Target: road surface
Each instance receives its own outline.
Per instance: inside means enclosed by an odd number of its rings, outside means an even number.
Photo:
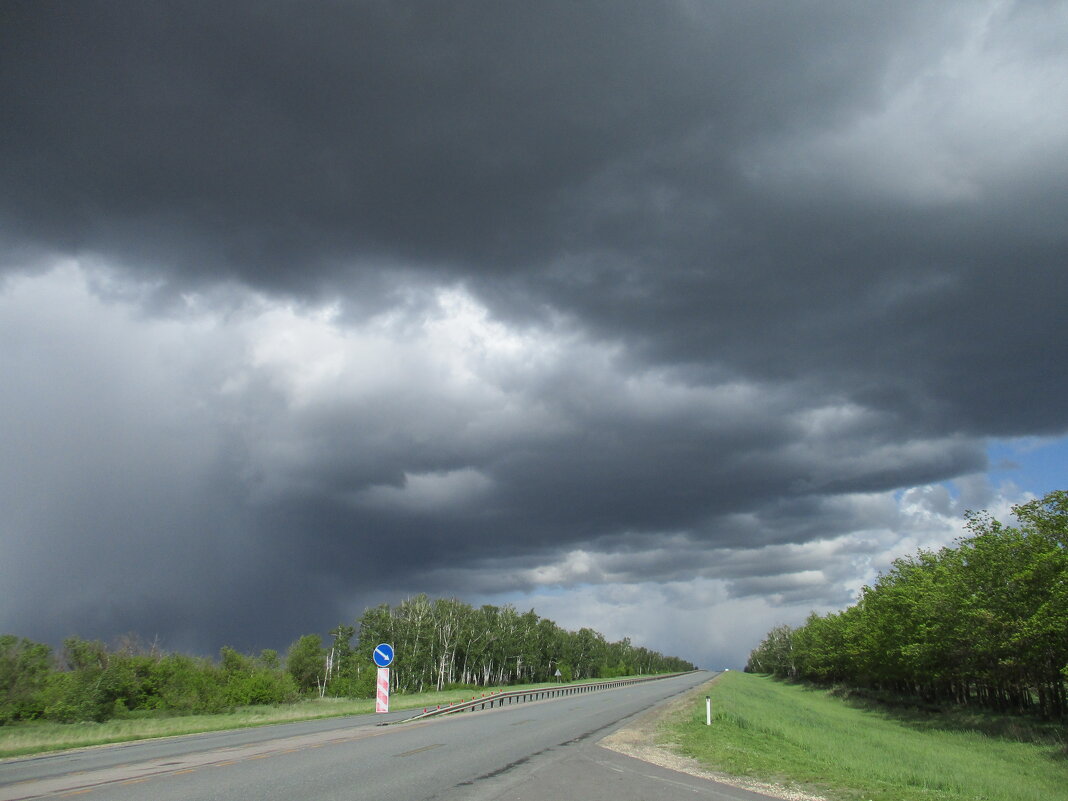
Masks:
[[[261,801],[274,799],[412,801],[422,799],[480,801],[571,799],[578,801],[626,801],[688,799],[716,801],[751,801],[764,796],[660,768],[599,747],[596,742],[647,709],[713,678],[714,674],[703,672],[615,689],[395,725],[380,725],[410,716],[411,712],[352,717],[171,738],[0,762],[0,801],[76,796],[87,801],[138,801],[149,797],[155,801]]]

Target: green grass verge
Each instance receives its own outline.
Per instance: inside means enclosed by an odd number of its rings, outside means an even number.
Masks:
[[[825,691],[730,671],[707,690],[713,701],[713,724],[707,727],[704,695],[664,725],[666,742],[711,768],[729,774],[798,785],[812,793],[840,801],[1045,801],[1068,798],[1068,728],[1023,720],[964,714],[894,710],[850,702]]]
[[[60,723],[37,721],[0,726],[0,758],[23,756],[50,751],[147,739],[333,717],[374,713],[374,699],[333,699],[327,698],[304,701],[288,705],[243,707],[227,713],[178,716],[138,716],[101,722]],[[419,710],[466,700],[493,692],[558,686],[554,683],[533,684],[412,694],[393,694],[390,699],[390,711],[409,709]]]

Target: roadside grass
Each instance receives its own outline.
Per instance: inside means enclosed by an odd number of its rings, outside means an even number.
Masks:
[[[856,703],[834,696],[831,692],[730,671],[707,688],[713,704],[713,723],[707,727],[704,695],[692,706],[665,724],[666,743],[720,772],[798,786],[810,793],[841,801],[1042,801],[1068,797],[1068,728],[997,716],[886,709],[870,702]]]
[[[0,726],[0,759],[59,750],[197,733],[253,727],[281,723],[374,713],[374,699],[345,699],[323,698],[282,705],[240,707],[227,713],[188,715],[148,715],[137,713],[103,722],[58,723],[45,721],[22,722]],[[390,711],[430,708],[497,692],[557,686],[555,682],[472,689],[456,689],[416,694],[393,693],[390,698]]]

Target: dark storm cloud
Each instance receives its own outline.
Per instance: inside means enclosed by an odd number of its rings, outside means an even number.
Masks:
[[[737,3],[719,11],[670,3],[605,4],[350,4],[13,3],[5,13],[3,91],[10,122],[4,153],[7,213],[20,223],[19,234],[48,245],[114,251],[149,265],[232,272],[249,281],[298,287],[330,268],[344,270],[354,254],[389,254],[459,269],[537,267],[560,254],[651,249],[668,221],[649,218],[658,195],[701,202],[689,213],[706,227],[706,212],[743,190],[736,161],[738,144],[834,116],[868,94],[896,40],[875,41],[870,34],[891,25],[904,37],[932,21],[909,12],[887,11],[868,16],[827,4],[759,8]],[[681,225],[674,238],[702,240],[693,226]]]
[[[503,312],[506,297],[568,309],[614,336],[623,332],[652,359],[726,366],[773,377],[817,376],[823,387],[937,426],[1007,434],[1064,429],[1056,377],[1016,354],[1044,347],[1053,363],[1065,356],[1063,338],[1047,336],[1068,286],[1064,270],[1064,176],[1027,165],[1008,175],[985,176],[983,161],[1001,146],[986,146],[974,156],[979,184],[976,196],[944,203],[881,195],[843,158],[815,164],[810,142],[872,114],[909,80],[922,81],[974,26],[966,7],[859,9],[853,4],[432,4],[360,3],[323,5],[154,3],[15,3],[5,13],[2,93],[8,124],[0,160],[7,239],[62,251],[94,252],[185,281],[235,277],[255,285],[314,294],[398,259],[468,279]],[[1032,50],[1039,70],[1058,55],[1033,50],[1043,7],[1035,4],[994,13],[987,45],[993,59]],[[895,165],[890,152],[884,171],[926,170],[924,162]],[[951,103],[954,85],[931,89],[933,102]],[[990,393],[970,390],[980,372],[996,385]]]
[[[249,645],[349,616],[362,605],[409,592],[488,592],[602,582],[732,580],[731,597],[839,598],[836,569],[812,561],[854,556],[778,550],[857,532],[873,512],[840,501],[970,475],[985,468],[985,436],[1058,434],[1067,430],[1064,310],[1068,297],[1068,112],[1063,95],[1065,4],[647,3],[396,3],[7,2],[0,11],[0,270],[6,271],[4,381],[6,552],[25,565],[9,624],[47,615],[74,628],[163,628],[181,642]],[[482,309],[488,332],[473,345],[442,343],[443,287]],[[49,271],[66,258],[79,259],[78,277]],[[51,294],[35,295],[19,277],[35,273]],[[520,343],[496,356],[489,345],[513,335]],[[82,280],[87,295],[56,288]],[[75,563],[93,581],[70,581]],[[861,557],[877,547],[850,541]]]

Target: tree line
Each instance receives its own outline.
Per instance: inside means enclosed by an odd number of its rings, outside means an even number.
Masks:
[[[373,698],[377,681],[372,649],[381,642],[393,643],[397,656],[391,675],[396,692],[554,680],[558,670],[561,680],[640,673],[657,673],[693,669],[690,664],[623,641],[613,644],[591,629],[569,632],[531,612],[519,613],[512,606],[473,608],[455,599],[432,600],[421,594],[394,607],[384,605],[368,609],[354,625],[341,624],[330,631],[326,644],[318,633],[301,636],[282,655],[272,649],[249,655],[224,646],[216,659],[169,652],[128,635],[112,646],[71,636],[57,654],[49,645],[12,635],[0,635],[0,724],[37,719],[68,722],[167,714],[212,713],[252,704],[277,704],[318,697]]]
[[[632,644],[628,637],[613,643],[592,629],[565,630],[549,619],[541,618],[532,610],[522,614],[513,607],[483,606],[477,609],[457,599],[431,600],[422,594],[393,607],[383,605],[366,610],[359,621],[361,653],[369,653],[379,641],[393,644],[398,657],[390,679],[401,692],[420,692],[454,685],[483,686],[552,681],[558,672],[563,680],[676,672],[695,669],[691,663]]]
[[[1019,525],[1007,526],[985,513],[966,513],[967,536],[958,539],[955,546],[900,559],[870,587],[864,588],[856,605],[821,617],[813,613],[801,627],[775,626],[751,654],[745,670],[828,684],[838,683],[917,697],[932,703],[972,705],[1006,711],[1036,712],[1047,718],[1068,719],[1068,491],[1054,491],[1039,499],[1012,508]]]

